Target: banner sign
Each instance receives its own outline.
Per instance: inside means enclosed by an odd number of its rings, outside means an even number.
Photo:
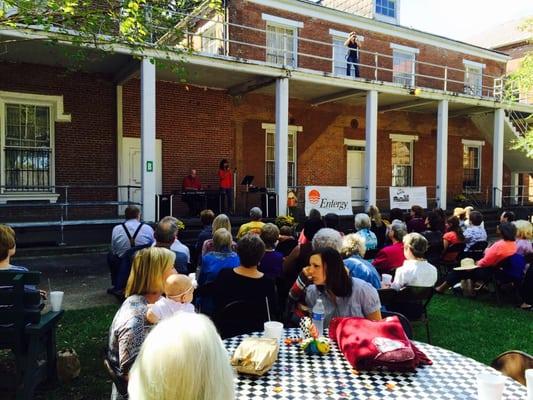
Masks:
[[[353,215],[351,200],[351,191],[350,187],[344,186],[305,186],[305,213],[307,216],[312,208],[316,209],[323,215],[330,213],[334,213],[338,215]]]
[[[427,194],[426,187],[389,187],[390,195],[390,208],[410,209],[413,205],[417,205],[423,208],[427,208]]]

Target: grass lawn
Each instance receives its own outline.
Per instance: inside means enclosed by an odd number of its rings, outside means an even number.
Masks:
[[[487,300],[473,300],[449,295],[443,296],[434,296],[430,306],[430,325],[432,341],[434,345],[449,349],[487,364],[501,352],[511,349],[518,349],[533,355],[533,312],[525,312],[507,305],[499,307]],[[75,349],[80,357],[82,368],[80,377],[71,383],[50,390],[37,393],[37,399],[71,400],[86,399],[96,400],[109,398],[111,384],[102,366],[102,348],[107,344],[107,332],[117,306],[105,306],[96,308],[66,312],[58,330],[58,349],[70,347]],[[415,339],[422,341],[426,340],[424,325],[415,324]]]

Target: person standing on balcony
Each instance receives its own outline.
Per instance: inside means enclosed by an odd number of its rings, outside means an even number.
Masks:
[[[220,192],[221,198],[221,213],[223,210],[227,213],[232,214],[233,206],[233,175],[230,169],[228,159],[222,159],[219,164],[219,168],[218,172]]]
[[[347,63],[346,75],[349,76],[351,75],[351,67],[353,64],[354,72],[354,76],[359,78],[359,66],[357,65],[359,62],[359,54],[360,42],[357,37],[356,33],[352,31],[349,35],[348,39],[345,41],[344,45],[348,47],[348,52],[346,57]]]

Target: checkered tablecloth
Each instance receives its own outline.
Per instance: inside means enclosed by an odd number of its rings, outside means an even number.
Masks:
[[[240,375],[236,377],[236,400],[257,399],[275,399],[308,400],[323,399],[331,400],[342,399],[359,399],[363,400],[384,399],[429,399],[433,400],[450,399],[477,399],[477,387],[476,378],[479,373],[485,372],[500,373],[493,369],[476,361],[453,352],[421,342],[415,344],[433,361],[433,365],[419,367],[414,373],[402,373],[378,371],[354,371],[333,342],[329,354],[322,356],[316,355],[312,356],[306,355],[297,344],[287,345],[281,343],[278,359],[271,370],[262,377],[255,377]],[[526,388],[507,377],[503,399],[518,400],[526,398]],[[231,356],[242,339],[250,334],[224,340],[225,345]],[[285,337],[299,337],[299,329],[285,329]]]

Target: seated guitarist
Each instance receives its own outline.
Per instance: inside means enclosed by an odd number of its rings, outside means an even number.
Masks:
[[[197,173],[196,169],[191,169],[190,174],[183,179],[182,188],[183,192],[192,192],[201,190],[201,183]],[[182,200],[188,205],[189,209],[189,215],[194,216],[198,215],[202,204],[200,197],[193,194],[187,194],[182,197]]]

